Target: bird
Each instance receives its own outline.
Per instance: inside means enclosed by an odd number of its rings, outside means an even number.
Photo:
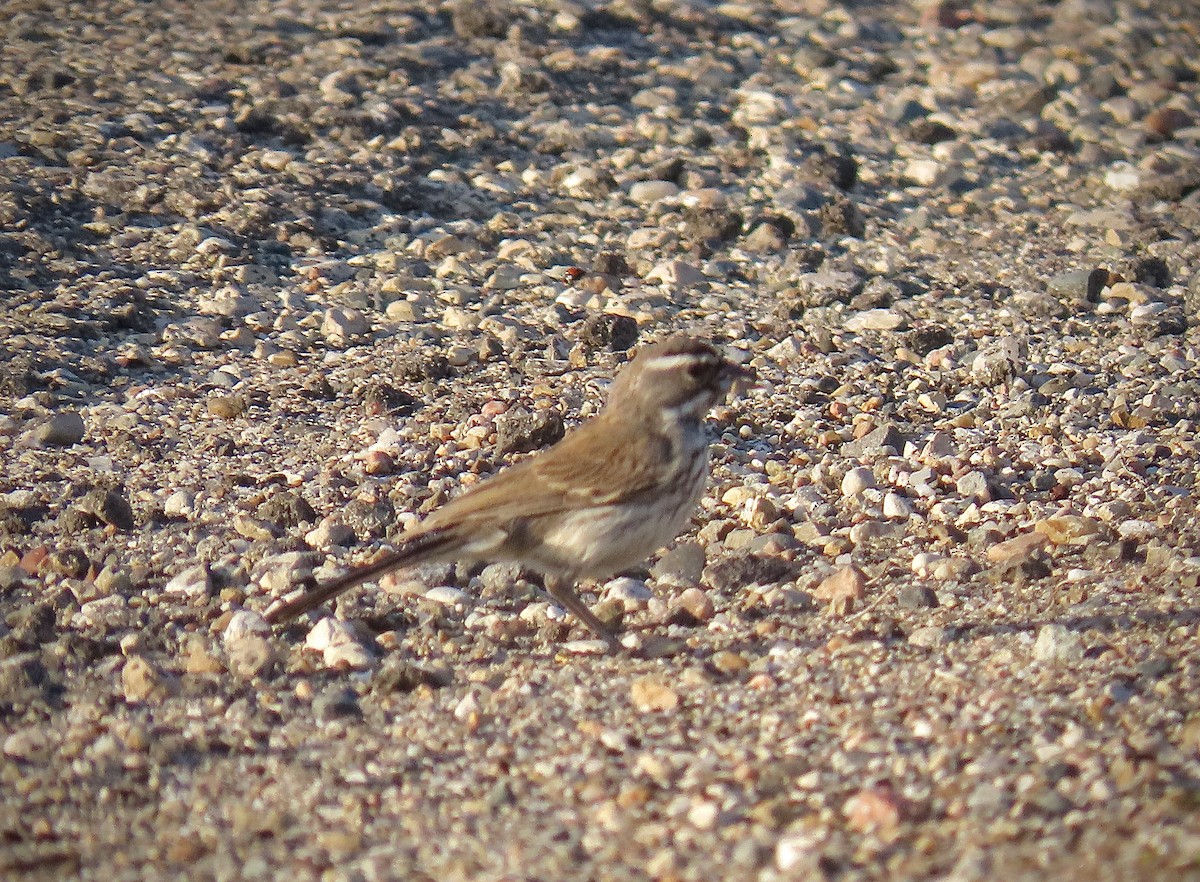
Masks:
[[[393,551],[272,607],[264,617],[271,624],[286,622],[363,583],[400,568],[435,562],[515,562],[542,575],[546,592],[614,651],[620,647],[615,634],[593,614],[575,591],[580,580],[603,580],[637,565],[679,535],[704,492],[710,470],[709,446],[704,421],[709,411],[752,372],[728,358],[706,341],[678,332],[657,343],[642,347],[616,376],[603,409],[547,449],[506,468],[444,504],[399,539]]]

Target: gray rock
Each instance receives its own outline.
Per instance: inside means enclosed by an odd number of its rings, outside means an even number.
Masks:
[[[35,429],[34,434],[35,439],[44,445],[66,447],[80,442],[85,438],[86,429],[83,417],[76,411],[64,411],[54,415]]]

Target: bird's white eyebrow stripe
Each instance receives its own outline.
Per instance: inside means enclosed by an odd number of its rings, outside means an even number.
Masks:
[[[647,367],[658,370],[670,370],[699,362],[710,363],[714,361],[713,357],[707,353],[665,355],[653,357]]]

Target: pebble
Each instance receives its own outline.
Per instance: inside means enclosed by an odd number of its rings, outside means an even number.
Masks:
[[[315,528],[304,535],[304,540],[308,547],[325,550],[353,545],[359,540],[354,529],[342,522],[338,515],[329,515],[322,519]]]
[[[885,833],[896,828],[904,817],[904,804],[900,796],[888,785],[877,785],[862,789],[849,797],[843,807],[843,813],[850,828],[860,832]]]
[[[39,426],[34,433],[35,440],[47,446],[66,447],[82,442],[86,433],[86,428],[83,418],[77,411],[63,411],[52,416]]]
[[[680,191],[678,186],[671,181],[642,181],[632,184],[629,189],[629,196],[631,201],[640,205],[648,205],[676,197]]]
[[[849,498],[858,498],[867,490],[876,487],[875,477],[871,469],[862,466],[849,469],[841,481],[841,491],[843,496]]]
[[[134,655],[128,658],[122,668],[121,681],[125,701],[129,703],[139,703],[143,702],[158,703],[178,692],[178,684],[177,679],[163,671],[144,657]]]
[[[836,615],[844,615],[852,611],[858,602],[865,598],[867,581],[864,573],[855,566],[844,567],[822,580],[813,593],[815,599],[828,603],[831,612]]]
[[[471,595],[461,589],[445,585],[428,588],[423,594],[426,599],[447,606],[468,606],[472,601]]]
[[[234,640],[226,639],[226,653],[230,672],[244,679],[251,679],[265,673],[275,661],[274,648],[269,640],[259,634],[249,634]]]
[[[256,635],[267,635],[271,633],[271,627],[260,614],[252,611],[238,610],[231,615],[222,633],[222,639],[227,647],[231,643]]]
[[[897,595],[897,604],[900,608],[909,609],[936,608],[939,604],[936,593],[927,586],[907,584],[901,587]]]
[[[635,708],[642,713],[667,712],[674,711],[679,706],[680,700],[678,693],[667,685],[662,678],[657,676],[647,675],[635,679],[630,688],[630,698]]]
[[[646,608],[650,600],[655,596],[643,580],[626,577],[621,577],[608,582],[603,586],[602,597],[620,604],[624,610],[628,612]]]
[[[166,516],[182,518],[190,517],[196,513],[196,496],[193,492],[181,489],[172,493],[163,503],[163,511]]]
[[[363,644],[354,628],[346,622],[328,615],[319,620],[310,631],[305,642],[305,649],[320,653],[326,667],[335,670],[361,670],[373,667],[376,658],[367,647]]]
[[[701,270],[681,260],[669,260],[655,266],[647,273],[645,278],[647,282],[658,282],[664,285],[683,287],[688,287],[700,285],[706,282],[707,278]]]
[[[894,492],[889,491],[884,497],[882,505],[882,511],[884,516],[891,519],[908,520],[914,513],[914,507],[908,499]]]
[[[868,310],[852,314],[845,321],[843,326],[848,331],[855,333],[866,331],[893,331],[905,325],[903,316],[894,310],[881,308]]]
[[[917,647],[931,649],[943,646],[950,642],[947,630],[939,626],[930,625],[914,629],[908,636],[908,642],[912,645]]]
[[[991,562],[1006,567],[1017,566],[1027,561],[1040,552],[1047,545],[1048,540],[1045,534],[1040,532],[1030,532],[998,543],[988,548],[987,553],[987,559]]]
[[[704,569],[706,558],[704,547],[698,542],[681,542],[662,554],[651,568],[651,573],[656,580],[663,583],[677,585],[692,585],[699,582]]]
[[[1084,652],[1084,643],[1081,635],[1060,624],[1047,624],[1039,629],[1033,648],[1033,655],[1036,661],[1048,663],[1061,663],[1082,660]]]
[[[707,592],[697,587],[688,587],[680,594],[677,601],[678,606],[693,618],[696,622],[703,623],[710,621],[715,614],[715,605]]]
[[[196,564],[182,571],[168,581],[163,589],[165,593],[181,595],[193,598],[211,596],[214,592],[214,587],[211,572],[207,566],[202,564]]]
[[[340,348],[368,335],[371,329],[367,318],[359,311],[351,308],[331,307],[324,312],[321,327],[321,333],[329,345]]]

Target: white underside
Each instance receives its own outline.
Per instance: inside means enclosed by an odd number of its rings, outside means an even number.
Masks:
[[[536,560],[527,560],[531,565],[552,572],[565,570],[574,572],[578,578],[602,579],[641,563],[655,551],[667,544],[679,534],[687,523],[706,485],[707,462],[690,483],[687,492],[670,499],[667,494],[643,504],[598,507],[560,516],[558,524],[546,534]]]

